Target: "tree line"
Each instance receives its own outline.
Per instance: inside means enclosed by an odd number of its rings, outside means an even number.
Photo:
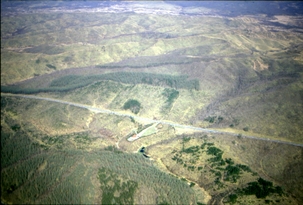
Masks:
[[[200,87],[199,82],[197,79],[188,80],[188,76],[176,76],[161,74],[146,73],[134,72],[115,72],[99,75],[90,75],[86,76],[74,75],[69,75],[63,76],[52,81],[48,87],[38,88],[24,88],[21,86],[15,85],[1,86],[1,92],[7,93],[24,94],[33,94],[43,92],[67,92],[79,88],[84,87],[95,82],[100,81],[108,80],[120,83],[131,84],[146,84],[156,86],[168,87],[176,89],[189,89],[199,90]],[[170,97],[175,98],[175,93]]]

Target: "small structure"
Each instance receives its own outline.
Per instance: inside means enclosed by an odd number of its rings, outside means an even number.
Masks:
[[[132,136],[127,139],[127,140],[131,142],[131,141],[135,141],[136,139],[140,138],[140,136],[136,134],[133,134]]]

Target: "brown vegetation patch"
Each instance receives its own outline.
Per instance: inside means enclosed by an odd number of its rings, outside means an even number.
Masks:
[[[102,128],[97,132],[104,136],[109,137],[113,137],[114,135],[111,130],[104,128]]]

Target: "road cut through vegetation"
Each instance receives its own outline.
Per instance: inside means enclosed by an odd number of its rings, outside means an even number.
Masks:
[[[42,97],[31,95],[12,94],[8,93],[1,93],[1,96],[7,96],[18,97],[34,99],[39,100],[43,100],[65,104],[90,110],[90,111],[98,113],[110,114],[125,117],[130,117],[139,120],[146,121],[150,121],[148,122],[159,124],[159,123],[181,128],[189,129],[201,132],[211,133],[222,134],[226,134],[243,138],[248,138],[256,140],[261,140],[283,144],[286,144],[294,146],[303,147],[303,144],[295,143],[287,141],[277,140],[272,139],[268,138],[264,138],[255,136],[244,135],[226,131],[221,131],[213,129],[202,128],[189,125],[178,124],[178,123],[162,120],[156,120],[148,118],[141,117],[129,114],[121,113],[120,112],[103,109],[98,108],[91,106],[62,100],[44,97]],[[131,141],[133,141],[140,138],[140,135],[139,137]]]

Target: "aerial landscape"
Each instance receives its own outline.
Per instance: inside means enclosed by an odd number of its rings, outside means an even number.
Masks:
[[[238,204],[249,205],[262,204],[299,205],[303,203],[303,3],[298,1],[238,1],[201,1],[1,1],[1,204],[184,204],[201,205]]]

